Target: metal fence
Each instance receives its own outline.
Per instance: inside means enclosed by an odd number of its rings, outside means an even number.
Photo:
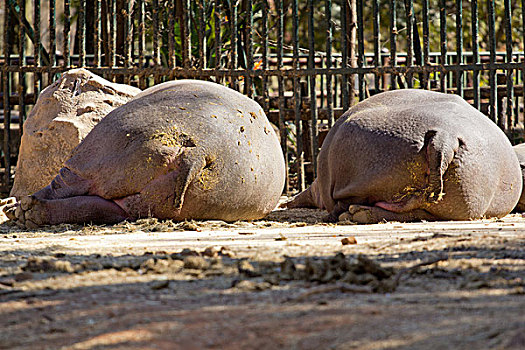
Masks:
[[[522,139],[523,119],[523,80],[525,65],[523,50],[525,26],[525,1],[507,0],[420,0],[192,0],[0,0],[0,62],[1,82],[0,115],[3,119],[1,166],[2,172],[1,190],[7,193],[12,182],[19,142],[25,120],[41,89],[58,77],[63,71],[76,67],[85,67],[107,79],[144,88],[166,80],[181,78],[195,78],[211,80],[230,86],[259,101],[272,122],[279,126],[282,147],[288,166],[286,191],[301,190],[315,177],[316,158],[321,142],[335,119],[356,102],[381,91],[400,88],[421,88],[459,94],[485,113],[515,140]]]

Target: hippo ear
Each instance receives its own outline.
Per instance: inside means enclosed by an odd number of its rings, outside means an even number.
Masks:
[[[458,138],[443,130],[430,130],[425,135],[424,148],[426,149],[426,153],[429,169],[429,183],[426,191],[430,201],[435,202],[441,200],[444,194],[443,191],[443,176],[451,163],[460,145]]]
[[[177,175],[174,186],[174,202],[173,204],[176,210],[181,210],[184,200],[185,193],[190,183],[193,181],[206,165],[205,157],[198,153],[190,151],[186,147],[186,152],[183,153],[179,168],[177,170]]]

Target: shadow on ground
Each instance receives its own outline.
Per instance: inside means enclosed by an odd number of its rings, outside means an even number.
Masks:
[[[53,251],[14,250],[0,254],[0,348],[11,349],[57,348],[72,349],[162,349],[242,348],[355,349],[522,348],[525,344],[524,293],[525,253],[519,241],[455,238],[455,244],[450,244],[448,235],[437,235],[405,241],[406,248],[387,253],[353,254],[336,253],[331,255],[280,257],[273,260],[241,259],[228,249],[220,249],[147,252],[141,255],[73,254]],[[414,250],[414,244],[425,245],[427,250]]]

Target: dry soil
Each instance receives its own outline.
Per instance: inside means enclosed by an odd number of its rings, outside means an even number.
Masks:
[[[323,212],[317,210],[293,209],[276,211],[262,221],[230,223],[218,221],[173,223],[150,219],[110,226],[86,226],[60,225],[29,231],[7,224],[0,226],[0,349],[392,349],[525,349],[525,218],[515,214],[502,219],[461,222],[384,223],[375,225],[322,224]]]

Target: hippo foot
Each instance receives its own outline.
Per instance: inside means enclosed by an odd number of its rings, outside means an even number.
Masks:
[[[360,224],[372,224],[387,221],[409,222],[425,220],[426,221],[435,221],[440,219],[422,209],[416,209],[400,213],[387,210],[377,206],[354,205],[350,205],[347,211],[343,213],[338,217],[339,221],[351,221]]]
[[[23,198],[18,202],[12,202],[3,207],[2,209],[5,215],[12,221],[17,225],[23,227],[30,229],[34,229],[43,224],[47,220],[43,215],[44,212],[39,208],[42,204],[40,200],[37,199],[33,196],[28,196]]]
[[[376,223],[382,221],[374,217],[373,210],[376,208],[362,205],[350,205],[347,211],[343,213],[338,217],[339,221],[351,221],[360,224],[367,224]]]

